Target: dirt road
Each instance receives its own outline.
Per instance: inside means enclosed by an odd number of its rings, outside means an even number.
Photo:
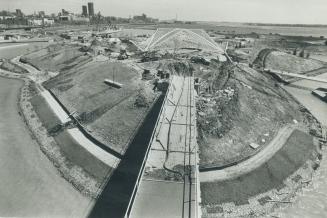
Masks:
[[[203,182],[224,181],[225,180],[236,178],[252,171],[259,167],[273,157],[275,153],[281,149],[292,133],[295,127],[293,126],[285,126],[284,128],[280,129],[278,133],[275,138],[271,141],[269,145],[267,146],[257,154],[249,159],[234,166],[226,168],[226,169],[211,171],[204,172],[200,172],[200,181]]]
[[[18,114],[17,102],[17,98],[22,82],[10,79],[0,78],[0,169],[0,217],[8,216],[13,217],[25,216],[32,217],[84,217],[90,205],[91,200],[81,195],[73,186],[60,176],[57,170],[40,150],[38,145],[31,137],[25,125]]]

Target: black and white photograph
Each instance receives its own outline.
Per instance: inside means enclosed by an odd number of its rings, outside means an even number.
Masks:
[[[327,1],[323,0],[83,0],[0,0],[0,218],[243,218],[327,218]]]

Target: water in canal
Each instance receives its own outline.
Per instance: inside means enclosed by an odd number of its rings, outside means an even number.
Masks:
[[[278,212],[278,217],[293,218],[301,217],[310,218],[323,218],[327,217],[327,187],[326,183],[327,179],[327,147],[323,151],[323,159],[319,168],[314,175],[312,183],[301,191],[294,200],[295,200],[293,204],[288,207],[283,209]],[[327,125],[327,104],[311,94],[312,93],[308,90],[299,89],[287,86],[284,88],[288,91],[302,103],[323,125]],[[317,89],[315,88],[322,87],[327,88],[327,84],[310,81],[302,80],[294,83],[296,85],[312,89]],[[317,77],[327,79],[327,73],[326,73]]]

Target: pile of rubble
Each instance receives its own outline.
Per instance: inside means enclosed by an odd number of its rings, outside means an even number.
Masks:
[[[198,97],[196,106],[198,115],[198,125],[203,132],[210,135],[215,135],[221,138],[226,130],[226,126],[222,124],[224,124],[223,112],[223,108],[227,106],[231,100],[233,100],[236,95],[236,90],[231,87],[227,87],[227,88],[213,92],[213,94],[202,94]]]

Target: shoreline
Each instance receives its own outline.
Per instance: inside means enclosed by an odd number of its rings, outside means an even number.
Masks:
[[[316,160],[314,161],[309,159],[299,168],[293,173],[287,176],[287,178],[282,182],[286,185],[282,189],[278,190],[274,188],[268,191],[249,198],[249,204],[241,205],[237,205],[233,202],[218,204],[208,204],[202,206],[202,211],[203,217],[207,218],[224,216],[231,217],[261,217],[266,216],[268,217],[276,211],[276,209],[281,207],[280,204],[284,205],[289,203],[293,204],[293,201],[304,188],[311,184],[313,177],[317,174],[316,171],[319,167],[323,153],[321,149],[322,145],[318,140],[321,135],[321,128],[322,124],[312,112],[308,109],[297,99],[283,87],[281,88],[296,102],[306,111],[301,111],[306,118],[308,123],[306,123],[307,132],[308,134],[312,128],[319,131],[313,134],[314,140],[313,144],[314,144],[316,151]],[[236,164],[236,166],[242,163],[243,162]],[[297,180],[298,176],[302,177]],[[246,71],[242,67],[241,70]],[[260,204],[257,204],[259,200]]]
[[[82,168],[72,163],[64,156],[60,150],[60,148],[55,140],[47,135],[47,131],[40,120],[38,116],[33,109],[32,105],[29,101],[30,96],[29,85],[35,83],[29,79],[25,75],[21,75],[0,69],[0,77],[7,79],[19,80],[23,83],[19,91],[18,99],[17,104],[19,112],[19,115],[26,126],[32,138],[36,141],[39,146],[39,148],[42,152],[57,170],[59,174],[79,192],[85,196],[94,199],[99,195],[100,191],[101,184],[100,184]],[[28,114],[32,119],[27,118]]]

